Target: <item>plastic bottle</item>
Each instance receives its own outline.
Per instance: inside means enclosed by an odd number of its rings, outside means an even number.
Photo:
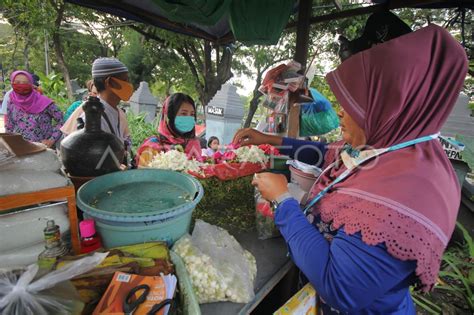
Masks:
[[[50,269],[55,262],[57,258],[64,256],[69,252],[68,248],[62,243],[61,239],[60,230],[59,226],[55,224],[54,220],[48,220],[46,226],[44,230],[45,250],[38,256],[38,263],[41,268]]]
[[[79,226],[81,237],[81,252],[82,254],[91,252],[96,250],[102,247],[102,242],[100,236],[96,232],[95,227],[95,223],[93,219],[87,219],[80,222]]]

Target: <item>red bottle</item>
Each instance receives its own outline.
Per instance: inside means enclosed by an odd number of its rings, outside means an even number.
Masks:
[[[81,254],[89,253],[98,249],[102,247],[102,242],[100,236],[96,232],[95,227],[95,223],[93,219],[87,219],[80,222],[79,226],[81,237]]]

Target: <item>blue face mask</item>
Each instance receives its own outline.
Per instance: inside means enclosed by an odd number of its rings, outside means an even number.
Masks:
[[[175,121],[174,123],[177,130],[178,131],[183,134],[192,131],[195,126],[195,120],[193,116],[176,116]]]

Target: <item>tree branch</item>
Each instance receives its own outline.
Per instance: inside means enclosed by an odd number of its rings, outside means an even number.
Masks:
[[[220,45],[216,45],[215,47],[216,53],[216,65],[220,64],[219,63],[220,53]]]
[[[202,59],[201,60],[201,55],[194,44],[195,43],[190,42],[189,44],[185,44],[185,47],[190,50],[193,56],[193,57],[197,64],[199,69],[203,72],[205,71]]]
[[[178,53],[184,58],[190,68],[191,72],[192,73],[194,77],[196,82],[196,86],[198,86],[199,85],[202,90],[203,88],[203,86],[200,80],[200,78],[197,70],[194,64],[188,51],[187,52],[185,48],[177,48]]]
[[[12,65],[15,69],[16,67],[15,58],[18,46],[18,32],[15,28],[14,30],[15,34],[15,38],[14,49],[13,49],[11,58],[12,60]]]
[[[213,69],[212,58],[212,50],[211,45],[209,41],[204,41],[204,63],[206,76],[207,76],[214,72]]]
[[[230,79],[233,75],[231,71],[232,58],[233,52],[232,54],[231,50],[226,48],[223,52],[221,59],[218,65],[217,66],[217,74],[220,79],[219,81],[224,83],[225,82]]]
[[[169,47],[168,43],[163,39],[158,36],[154,33],[147,32],[140,28],[134,25],[129,25],[128,27],[132,29],[149,39],[155,40],[166,47]]]

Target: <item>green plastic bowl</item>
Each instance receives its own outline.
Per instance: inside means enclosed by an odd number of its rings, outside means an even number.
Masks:
[[[154,241],[163,241],[167,242],[168,246],[172,246],[175,242],[185,234],[189,232],[192,216],[192,211],[190,211],[174,218],[166,220],[167,221],[146,222],[142,225],[134,225],[130,224],[126,225],[118,225],[108,222],[104,222],[100,219],[96,219],[96,229],[102,238],[103,245],[106,249],[111,248]],[[90,218],[87,214],[85,217]]]
[[[139,169],[108,174],[95,178],[84,185],[78,190],[77,199],[78,206],[84,213],[84,217],[95,219],[97,230],[103,239],[104,247],[108,248],[159,240],[168,242],[170,246],[183,235],[189,231],[193,210],[203,197],[203,188],[199,181],[189,175],[166,170],[152,169]],[[155,201],[161,199],[170,201],[169,191],[179,192],[191,198],[185,202],[181,201],[172,207],[158,206],[154,209]],[[118,193],[120,187],[128,189]],[[108,203],[102,203],[98,201],[103,200]],[[101,209],[101,205],[106,205],[104,209]],[[155,188],[161,187],[162,191]]]

